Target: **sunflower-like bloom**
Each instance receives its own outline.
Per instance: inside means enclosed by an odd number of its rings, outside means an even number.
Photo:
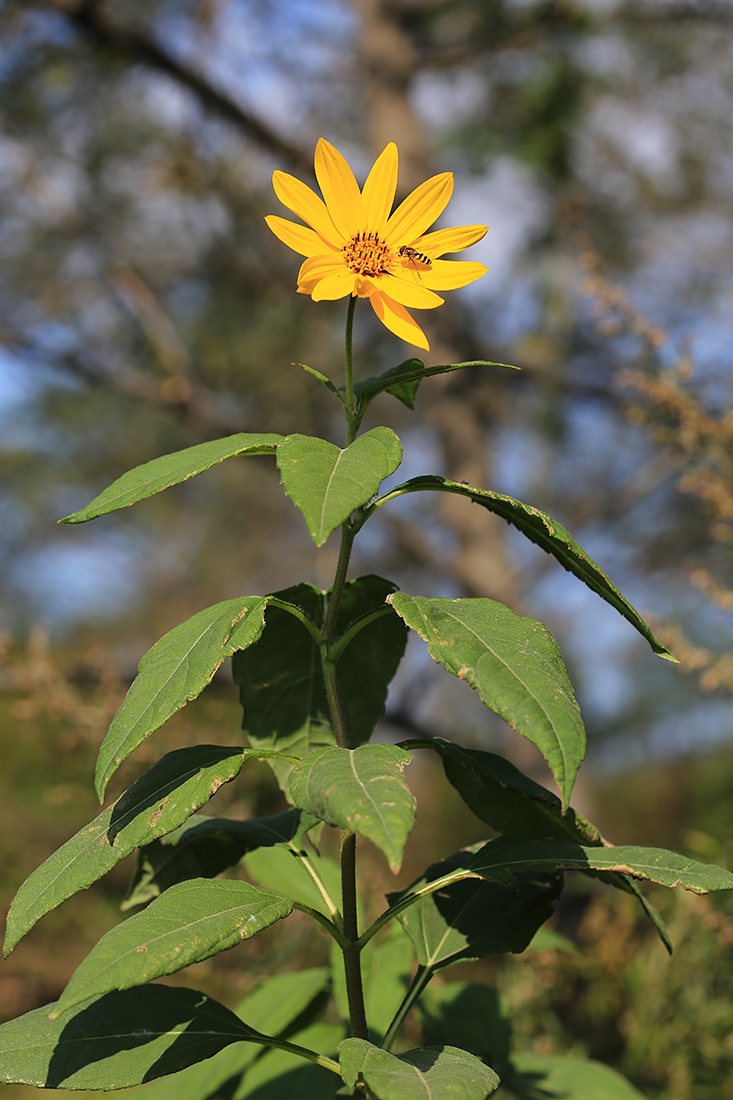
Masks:
[[[280,201],[306,223],[306,227],[271,214],[265,221],[276,236],[296,252],[307,257],[299,270],[297,292],[310,294],[314,301],[335,300],[350,295],[369,299],[378,318],[391,331],[410,344],[429,350],[427,338],[405,307],[430,309],[445,301],[435,292],[460,288],[482,276],[488,270],[481,262],[441,260],[443,254],[460,251],[482,239],[488,227],[476,225],[425,232],[444,210],[453,192],[453,173],[446,172],[432,177],[419,186],[390,214],[396,191],[398,164],[397,145],[389,143],[373,165],[361,192],[352,171],[341,154],[322,138],[315,149],[315,173],[325,202],[299,180],[278,170],[273,173],[273,187]]]

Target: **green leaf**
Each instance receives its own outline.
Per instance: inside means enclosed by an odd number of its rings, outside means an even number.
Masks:
[[[522,532],[528,539],[556,558],[562,566],[577,577],[588,587],[618,611],[647,641],[656,655],[677,664],[677,659],[656,637],[635,609],[614,586],[600,567],[560,523],[538,509],[526,505],[508,496],[488,490],[482,490],[438,476],[427,475],[414,478],[398,486],[374,503],[373,508],[380,507],[389,500],[411,492],[434,491],[448,492],[464,496],[499,516]]]
[[[82,1004],[62,1019],[50,1020],[49,1013],[53,1005],[42,1007],[0,1026],[0,1077],[4,1082],[67,1089],[117,1089],[133,1086],[179,1070],[208,1057],[232,1043],[243,1041],[260,1042],[265,1038],[245,1025],[235,1014],[202,993],[184,988],[153,985],[136,989],[110,993]]]
[[[228,458],[243,455],[274,455],[282,436],[274,433],[239,433],[219,440],[208,441],[150,461],[125,473],[84,508],[64,518],[63,523],[81,523],[131,505],[156,494],[173,485],[183,482]]]
[[[109,931],[79,965],[55,1007],[54,1014],[61,1015],[85,1000],[114,990],[139,986],[234,947],[292,912],[292,901],[245,882],[195,879],[172,886],[146,909]]]
[[[471,878],[447,884],[420,899],[402,912],[398,918],[414,945],[420,966],[436,970],[463,960],[480,959],[489,954],[509,952],[518,953],[526,949],[540,926],[553,915],[553,904],[562,890],[562,877],[555,875],[542,879],[513,881],[507,886]],[[404,891],[388,895],[389,906],[394,906],[402,899],[453,872],[471,867],[474,853],[463,851],[427,868],[424,874]]]
[[[350,1038],[343,1041],[338,1047],[344,1081],[352,1089],[359,1080],[363,1081],[376,1100],[482,1100],[497,1089],[500,1083],[497,1075],[477,1058],[462,1049],[446,1046],[429,1047],[411,1051],[397,1057],[358,1038]]]
[[[396,592],[387,599],[405,620],[428,644],[430,655],[447,670],[477,689],[482,702],[538,747],[545,758],[561,791],[563,806],[568,805],[576,773],[585,754],[585,733],[580,711],[557,644],[547,627],[533,619],[521,617],[500,603],[487,599],[458,599],[413,597]]]
[[[244,711],[244,727],[251,745],[281,750],[301,759],[316,749],[335,745],[318,647],[308,629],[279,605],[267,607],[265,628],[259,640],[251,648],[235,653],[232,666]],[[354,636],[341,656],[335,669],[352,746],[368,740],[384,711],[388,687],[404,651],[407,631],[396,612],[372,620]],[[358,621],[386,606],[386,597],[395,590],[393,584],[372,574],[346,583],[336,624],[336,637],[342,636]],[[278,600],[293,605],[318,628],[322,626],[327,595],[310,585],[302,584],[275,594]],[[276,764],[274,769],[282,786],[286,788],[290,767]]]
[[[414,823],[415,813],[415,800],[404,779],[403,769],[411,761],[411,754],[393,745],[367,744],[356,749],[328,748],[312,753],[293,769],[290,780],[290,792],[295,805],[332,825],[361,835],[372,841],[385,855],[394,874],[400,869],[404,846]]]
[[[298,853],[291,847],[277,847],[270,849],[258,849],[248,854],[244,859],[244,866],[248,875],[265,888],[286,896],[296,903],[305,905],[331,918],[335,907],[334,898],[340,898],[341,880],[339,864],[333,859],[310,852],[306,855]],[[323,890],[327,893],[330,902],[324,895]]]
[[[467,749],[439,738],[401,742],[403,747],[411,749],[420,747],[433,749],[441,755],[446,775],[464,801],[480,819],[498,832],[543,836],[553,836],[592,846],[602,846],[606,843],[597,828],[570,806],[563,815],[561,801],[552,793],[526,776],[503,758],[488,752]],[[632,894],[636,897],[670,953],[672,949],[668,931],[661,916],[643,895],[634,881],[613,872],[599,876],[609,884]]]
[[[315,968],[269,977],[244,998],[236,1008],[236,1015],[250,1026],[268,1035],[279,1036],[306,1011],[325,989],[329,976],[328,968]],[[211,1097],[231,1094],[239,1077],[255,1059],[263,1055],[261,1048],[253,1044],[236,1044],[225,1049],[213,1057],[146,1087],[144,1100],[206,1100]]]
[[[539,1055],[523,1054],[515,1057],[512,1076],[508,1082],[510,1094],[518,1100],[544,1100],[556,1097],[560,1100],[645,1100],[644,1096],[628,1080],[611,1068],[600,1063],[568,1055]]]
[[[260,757],[262,752],[204,745],[176,750],[167,754],[125,792],[120,798],[49,857],[22,885],[10,907],[4,948],[6,956],[38,919],[75,893],[88,887],[138,847],[176,829],[213,796],[222,784],[236,777],[247,759]]]
[[[213,877],[237,863],[249,851],[292,841],[299,845],[305,832],[317,823],[317,819],[311,818],[297,810],[291,809],[262,819],[236,820],[197,815],[182,827],[139,850],[136,867],[126,898],[120,907],[123,911],[148,902],[172,885],[192,878]]]
[[[322,383],[332,394],[338,398],[342,405],[346,404],[345,398],[332,381],[325,375],[321,372],[303,363],[297,363],[295,364]]]
[[[225,658],[253,643],[260,636],[264,623],[264,612],[268,598],[251,596],[228,600],[203,610],[172,630],[157,642],[140,660],[138,674],[113,719],[99,753],[95,777],[95,786],[101,803],[110,778],[123,760],[174,713],[201,693]]]
[[[554,836],[589,845],[602,845],[604,841],[598,829],[570,806],[563,814],[561,801],[555,794],[526,776],[510,762],[495,754],[480,750],[471,750],[441,738],[401,741],[405,749],[428,748],[439,753],[448,779],[477,817],[499,833],[521,833],[543,837]]]
[[[506,364],[481,361],[473,361],[455,364],[426,367],[420,359],[411,358],[377,376],[367,378],[354,385],[358,417],[362,418],[372,400],[381,393],[386,391],[396,397],[410,409],[414,409],[414,400],[420,381],[425,378],[466,368],[485,366],[495,366],[515,370],[520,368]]]
[[[733,888],[733,873],[712,864],[703,864],[678,854],[661,849],[631,846],[603,847],[587,847],[552,839],[522,839],[503,837],[488,843],[475,854],[467,868],[494,882],[511,883],[518,875],[544,874],[573,869],[584,871],[612,871],[669,887],[679,886],[698,894]]]
[[[359,437],[344,450],[322,439],[296,434],[286,437],[277,449],[277,461],[284,490],[304,515],[310,534],[317,546],[322,545],[334,529],[346,521],[352,512],[367,502],[377,493],[381,481],[395,471],[401,462],[402,449],[399,439],[390,428],[378,427]]]

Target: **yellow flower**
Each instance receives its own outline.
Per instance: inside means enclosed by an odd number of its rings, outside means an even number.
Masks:
[[[371,169],[362,191],[344,157],[324,139],[318,141],[315,152],[315,173],[325,202],[299,180],[278,170],[273,173],[273,186],[279,200],[310,227],[302,226],[275,215],[265,218],[274,234],[296,252],[307,257],[298,274],[298,292],[310,294],[314,301],[339,299],[347,295],[369,298],[376,315],[388,329],[410,344],[429,350],[426,336],[405,308],[432,309],[445,301],[436,292],[462,287],[482,276],[488,268],[479,262],[443,260],[442,255],[469,247],[484,236],[488,227],[479,225],[425,232],[446,207],[453,189],[453,173],[444,172],[422,183],[390,215],[397,184],[398,154],[395,143],[388,144]]]

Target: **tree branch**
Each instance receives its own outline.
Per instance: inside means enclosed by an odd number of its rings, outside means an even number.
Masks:
[[[124,26],[106,14],[98,0],[38,0],[42,5],[66,17],[72,25],[124,60],[145,65],[164,73],[195,94],[205,108],[234,124],[261,146],[292,167],[309,174],[312,170],[312,154],[286,140],[225,92],[219,89],[202,73],[186,65],[175,57],[150,35],[142,31]]]

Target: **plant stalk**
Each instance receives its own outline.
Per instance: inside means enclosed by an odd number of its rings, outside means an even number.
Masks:
[[[357,896],[356,887],[356,835],[344,829],[342,836],[341,855],[343,934],[349,942],[349,948],[343,948],[344,962],[351,1028],[353,1037],[369,1040],[369,1036],[365,1012],[358,940]]]

